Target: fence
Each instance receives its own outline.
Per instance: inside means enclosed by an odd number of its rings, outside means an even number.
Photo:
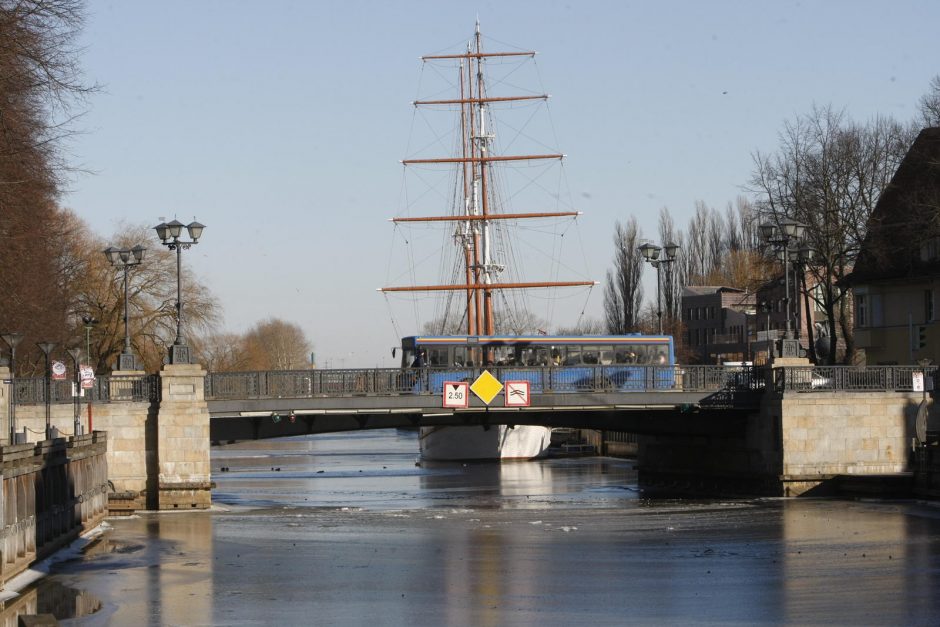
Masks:
[[[106,403],[119,401],[154,402],[159,401],[160,384],[158,375],[145,375],[141,376],[104,376],[95,378],[92,388],[83,389],[84,395],[79,399],[83,402]],[[17,378],[14,385],[13,396],[17,405],[44,404],[46,400],[45,378],[35,377],[31,378]],[[70,380],[51,380],[49,388],[50,404],[72,403],[74,382]]]
[[[370,369],[211,373],[206,378],[205,396],[207,400],[273,398],[308,398],[326,396],[420,394],[439,394],[442,381],[474,381],[484,369],[429,368],[410,369]],[[616,391],[707,391],[731,388],[758,390],[763,389],[765,377],[761,369],[754,367],[694,366],[657,367],[653,366],[598,366],[568,367],[495,367],[487,369],[501,381],[521,380],[530,382],[533,393],[607,392]]]
[[[937,367],[901,366],[814,366],[812,367],[796,367],[778,368],[773,371],[775,391],[818,392],[844,391],[849,392],[882,392],[886,391],[909,392],[915,391],[914,384],[917,375],[926,373],[928,377],[936,377]]]

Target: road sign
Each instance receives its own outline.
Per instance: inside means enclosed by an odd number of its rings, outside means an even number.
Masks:
[[[443,388],[443,408],[467,408],[469,401],[469,384],[466,382],[445,382]]]
[[[94,384],[95,375],[92,367],[87,365],[80,365],[80,371],[81,387],[84,389],[91,389]]]
[[[915,392],[923,392],[925,389],[924,374],[921,372],[912,372],[912,390]]]
[[[474,381],[470,388],[485,404],[489,405],[492,400],[502,391],[503,386],[495,376],[491,374],[488,370],[484,370],[482,374]]]
[[[505,407],[511,407],[530,406],[531,399],[530,396],[530,381],[505,381],[506,390],[505,395]]]
[[[57,380],[65,380],[66,378],[67,370],[66,366],[63,362],[59,361],[52,361],[51,363],[52,379]]]

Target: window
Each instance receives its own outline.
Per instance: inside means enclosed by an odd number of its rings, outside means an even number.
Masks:
[[[925,322],[930,322],[934,320],[934,311],[933,290],[928,289],[924,291],[924,302]]]
[[[855,311],[856,315],[856,326],[861,327],[866,327],[869,323],[869,315],[868,304],[866,295],[856,295]]]

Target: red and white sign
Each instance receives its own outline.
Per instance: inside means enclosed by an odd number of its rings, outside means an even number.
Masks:
[[[51,372],[53,380],[65,380],[66,378],[67,370],[66,366],[63,362],[59,361],[51,361]]]
[[[469,384],[466,382],[445,382],[443,388],[443,408],[467,408],[469,403]]]
[[[95,376],[93,368],[87,365],[80,365],[80,371],[81,387],[84,389],[91,389],[94,384]]]
[[[505,407],[513,407],[530,406],[531,401],[530,394],[530,381],[505,381]]]

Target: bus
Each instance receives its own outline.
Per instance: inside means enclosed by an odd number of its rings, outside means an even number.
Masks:
[[[675,361],[673,338],[667,335],[624,335],[570,336],[533,335],[529,336],[500,335],[496,336],[411,336],[402,338],[401,367],[410,373],[413,382],[412,391],[439,393],[445,381],[471,381],[486,368],[501,381],[529,381],[531,392],[594,390],[639,390],[673,388],[675,379],[674,370]]]

